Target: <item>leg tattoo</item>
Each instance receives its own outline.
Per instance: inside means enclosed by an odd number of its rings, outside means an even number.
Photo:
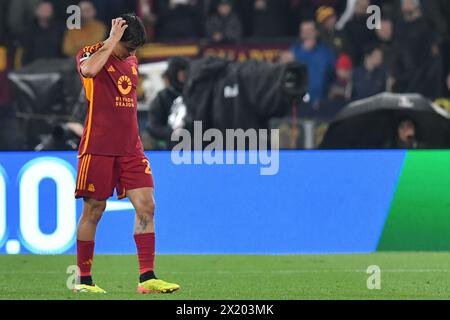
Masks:
[[[149,217],[145,215],[142,215],[138,216],[138,218],[139,221],[136,230],[138,232],[145,232],[147,227],[149,223]]]

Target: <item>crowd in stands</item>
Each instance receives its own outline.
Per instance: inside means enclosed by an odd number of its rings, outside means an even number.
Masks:
[[[306,19],[300,23],[300,41],[282,58],[286,61],[295,61],[304,63],[315,72],[310,72],[311,98],[313,102],[325,99],[346,101],[368,97],[381,92],[388,91],[400,93],[419,93],[433,99],[449,93],[444,80],[448,75],[450,25],[448,15],[441,15],[450,8],[448,2],[441,2],[442,7],[438,7],[438,1],[403,0],[399,1],[384,1],[381,22],[379,28],[371,29],[366,26],[369,16],[367,9],[372,2],[368,0],[356,0],[354,4],[352,16],[339,28],[339,23],[344,15],[339,19],[335,9],[331,7],[320,7],[316,12],[316,19]]]
[[[219,44],[239,43],[243,41],[262,41],[269,42],[287,38],[292,44],[291,49],[281,56],[280,63],[288,63],[294,61],[307,65],[310,72],[310,100],[312,104],[328,101],[346,102],[371,96],[384,91],[404,93],[415,92],[437,101],[450,111],[450,1],[445,0],[181,0],[85,0],[78,2],[66,0],[0,0],[0,105],[5,105],[10,97],[7,88],[6,70],[44,58],[73,57],[81,47],[103,40],[107,35],[111,19],[124,12],[136,12],[144,22],[151,42],[196,42]],[[68,30],[65,23],[69,15],[66,8],[77,3],[81,10],[81,29]],[[375,29],[366,27],[370,15],[367,10],[371,4],[381,7],[381,22]]]
[[[105,38],[111,19],[123,12],[135,11],[141,16],[148,30],[150,41],[188,41],[205,39],[213,43],[235,43],[248,38],[267,39],[295,37],[300,29],[300,41],[293,46],[292,53],[295,60],[306,63],[317,72],[312,79],[312,99],[322,99],[326,97],[333,81],[339,86],[345,85],[344,79],[335,78],[336,60],[342,62],[341,55],[349,55],[358,81],[373,77],[378,81],[386,71],[386,79],[395,80],[389,84],[394,91],[419,91],[431,97],[439,97],[440,87],[429,84],[437,82],[422,80],[437,77],[435,70],[449,68],[444,64],[443,54],[448,54],[448,43],[450,36],[450,3],[444,0],[371,0],[208,0],[88,0],[77,2],[65,0],[0,0],[1,13],[0,28],[0,45],[23,48],[22,64],[27,64],[40,58],[74,56],[81,47],[97,42]],[[82,29],[67,30],[65,23],[68,17],[67,8],[72,4],[80,4]],[[367,24],[367,7],[373,3],[382,7],[381,29],[368,29]],[[375,67],[370,61],[377,58],[382,61]],[[355,96],[362,96],[361,88],[356,88]],[[336,97],[336,90],[331,93]]]

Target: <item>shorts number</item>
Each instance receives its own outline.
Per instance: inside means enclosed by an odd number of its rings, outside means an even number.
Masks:
[[[151,175],[152,174],[152,170],[151,169],[149,160],[145,159],[144,159],[141,161],[147,165],[147,166],[145,170],[145,174]]]

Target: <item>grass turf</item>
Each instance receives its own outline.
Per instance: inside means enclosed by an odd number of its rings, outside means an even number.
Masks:
[[[284,299],[450,299],[450,253],[377,253],[364,255],[294,255],[267,256],[241,255],[161,255],[157,257],[157,275],[164,280],[178,283],[183,287],[180,291],[172,294],[142,295],[136,293],[137,275],[137,257],[130,255],[96,255],[93,271],[96,283],[109,292],[105,295],[77,295],[68,290],[66,286],[67,277],[66,268],[76,262],[74,255],[42,256],[25,255],[9,256],[0,256],[0,299],[176,299],[199,299],[216,300],[239,299]],[[369,265],[378,265],[381,269],[381,290],[368,290],[366,284],[369,276],[366,271]]]

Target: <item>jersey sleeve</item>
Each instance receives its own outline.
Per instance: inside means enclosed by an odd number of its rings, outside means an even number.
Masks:
[[[103,46],[103,42],[101,42],[94,45],[85,47],[83,49],[79,51],[76,57],[77,69],[81,76],[83,76],[81,72],[81,64],[88,59]]]

